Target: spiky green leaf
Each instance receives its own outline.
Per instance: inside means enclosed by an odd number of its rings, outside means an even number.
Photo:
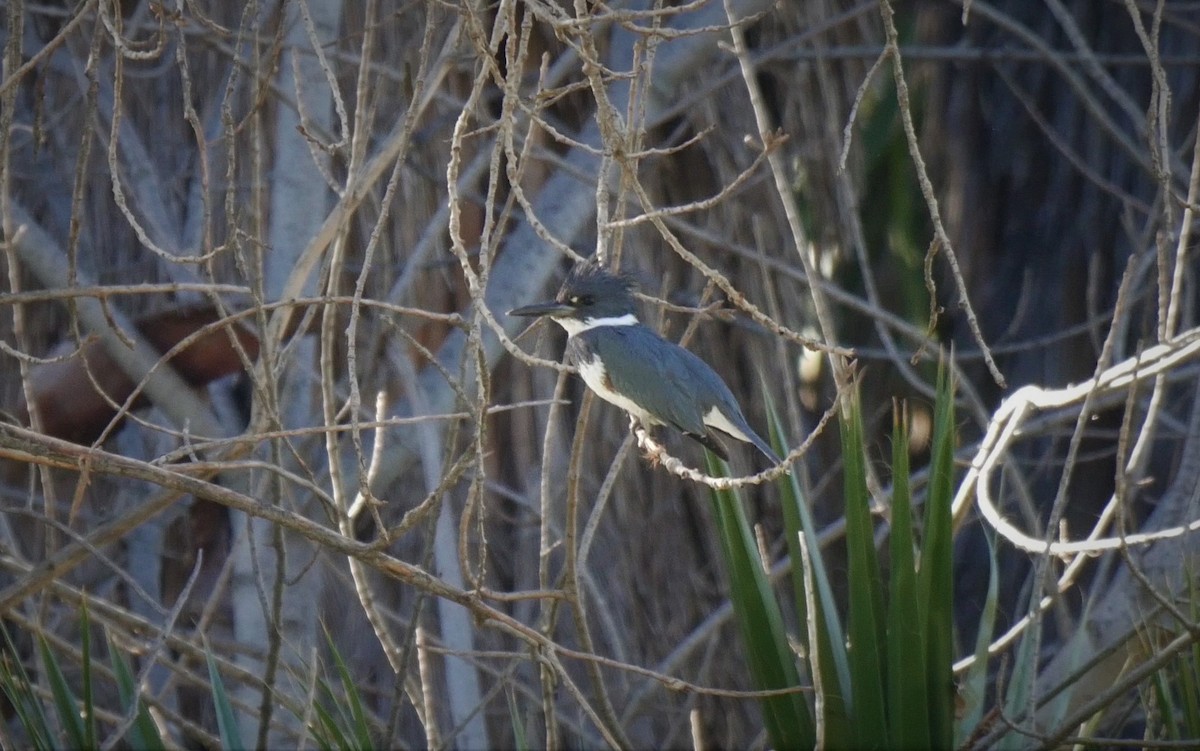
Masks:
[[[822,554],[815,524],[801,489],[797,474],[804,469],[798,465],[778,481],[787,547],[791,561],[790,571],[801,630],[801,638],[808,650],[808,660],[816,659],[816,665],[810,665],[810,674],[817,679],[813,689],[820,693],[824,728],[824,741],[828,747],[846,747],[852,744],[853,737],[845,700],[851,686],[845,638],[836,601]],[[772,445],[781,456],[787,452],[782,423],[765,387],[768,425]],[[805,542],[814,592],[808,595],[800,542],[802,536]],[[809,613],[806,603],[810,598],[815,605]],[[814,644],[809,644],[809,632],[815,635]]]
[[[953,632],[953,573],[952,506],[955,483],[954,453],[955,439],[954,380],[949,370],[943,363],[938,372],[928,496],[925,509],[923,543],[919,576],[919,588],[926,608],[927,670],[931,746],[940,749],[953,747],[956,692],[952,669],[954,651]]]
[[[765,572],[740,499],[734,491],[709,489],[730,581],[730,595],[748,657],[749,666],[756,685],[761,690],[800,688],[800,683],[794,655],[787,642],[780,609]],[[779,749],[810,748],[815,744],[815,729],[805,701],[799,692],[768,697],[761,700],[765,726],[772,745]],[[707,472],[712,476],[727,476],[728,470],[724,463],[706,451]]]
[[[880,571],[874,545],[874,527],[871,516],[860,402],[855,388],[843,404],[841,427],[844,473],[849,609],[848,625],[850,670],[853,689],[850,710],[857,736],[858,748],[885,748],[889,740],[884,688],[887,684],[885,653],[885,618]]]
[[[240,735],[237,718],[234,712],[226,689],[220,676],[216,661],[206,641],[204,647],[218,727],[218,732],[221,742],[222,748],[228,751],[239,751],[245,747]]]
[[[95,748],[94,744],[88,746],[82,707],[69,687],[60,663],[43,635],[38,634],[38,643],[44,669],[50,686],[56,712],[67,741],[71,747],[80,749]]]
[[[889,543],[890,565],[887,630],[888,682],[888,706],[892,736],[890,746],[894,748],[929,748],[931,723],[928,714],[928,706],[925,651],[929,636],[923,627],[921,611],[924,606],[918,595],[909,477],[907,409],[899,403],[894,410],[892,473],[891,533]]]

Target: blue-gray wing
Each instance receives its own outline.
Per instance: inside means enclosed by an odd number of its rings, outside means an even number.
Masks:
[[[649,329],[639,326],[618,326],[579,333],[574,339],[580,339],[572,357],[581,356],[578,347],[590,348],[607,363],[606,373],[614,388],[660,420],[684,432],[700,436],[706,435],[708,431],[702,417],[713,404],[697,398],[695,384],[702,383],[709,387],[699,392],[710,393],[716,391],[721,398],[733,401],[728,389],[712,369],[692,353],[660,337]]]

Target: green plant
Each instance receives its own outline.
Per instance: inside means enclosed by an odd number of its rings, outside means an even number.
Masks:
[[[373,741],[366,711],[356,684],[332,636],[326,630],[326,638],[339,684],[336,690],[323,678],[318,678],[318,688],[322,698],[314,707],[317,722],[311,728],[313,737],[322,749],[369,749],[376,745]]]
[[[1200,737],[1200,641],[1194,641],[1190,646],[1181,650],[1174,659],[1155,673],[1142,692],[1144,708],[1147,719],[1147,737],[1160,738],[1181,742],[1192,741]],[[1194,624],[1200,619],[1200,594],[1197,590],[1196,582],[1189,576],[1188,581],[1188,615]]]
[[[909,477],[906,409],[897,406],[893,431],[893,485],[888,565],[885,570],[878,557],[867,480],[866,448],[857,393],[849,395],[843,404],[841,420],[845,486],[848,604],[844,630],[830,579],[798,481],[794,475],[782,478],[779,485],[791,564],[791,578],[804,648],[802,658],[788,648],[780,603],[769,585],[737,493],[715,490],[711,493],[731,584],[731,596],[755,683],[760,690],[797,689],[796,693],[772,695],[761,700],[767,732],[775,748],[805,748],[820,744],[828,748],[952,748],[955,734],[955,688],[951,667],[953,652],[951,534],[950,506],[954,487],[954,432],[953,383],[944,373],[939,374],[928,485],[920,534],[916,533]],[[814,692],[811,707],[801,691],[800,669],[808,674]],[[777,448],[783,448],[778,421],[772,413],[771,434]],[[710,473],[724,473],[725,466],[709,456]]]
[[[214,701],[218,726],[218,731],[222,748],[231,750],[244,748],[239,732],[237,718],[233,710],[227,691],[221,678],[211,650],[206,641],[204,648],[211,689]]]
[[[49,707],[45,696],[18,658],[19,653],[6,628],[0,627],[7,648],[0,673],[0,688],[9,699],[32,748],[39,749],[73,748],[94,749],[101,746],[96,720],[95,677],[90,642],[91,622],[85,600],[80,617],[80,668],[78,697],[67,678],[60,659],[43,633],[36,638],[42,671],[49,686]],[[133,671],[128,659],[109,637],[108,646],[113,676],[116,683],[122,716],[133,718],[122,738],[128,747],[136,749],[164,748],[164,742],[144,703],[137,693]]]
[[[787,642],[781,610],[765,572],[741,502],[735,491],[714,489],[710,495],[718,525],[726,566],[731,582],[731,600],[748,656],[750,670],[758,689],[766,691],[797,689],[795,693],[772,695],[761,700],[765,726],[773,747],[780,749],[811,747],[815,739],[815,729],[810,711],[799,690],[801,685],[794,655]],[[711,475],[727,474],[726,464],[706,450],[707,469]]]
[[[107,640],[112,679],[116,685],[118,701],[115,711],[128,722],[120,723],[121,738],[101,738],[105,726],[97,722],[96,691],[97,678],[88,636],[91,626],[86,604],[81,610],[78,688],[69,681],[61,659],[45,636],[39,633],[35,639],[46,688],[41,688],[18,657],[18,650],[7,629],[0,625],[6,650],[0,656],[0,689],[9,701],[31,749],[50,751],[63,747],[94,749],[119,740],[123,746],[135,749],[163,749],[166,744],[139,691],[136,676],[130,661],[110,635]],[[314,704],[314,718],[308,729],[311,739],[321,749],[360,749],[373,747],[370,723],[356,683],[335,644],[329,639],[333,667],[338,679],[336,689],[321,677],[316,684],[321,698]],[[237,716],[211,650],[205,642],[204,648],[221,749],[245,749],[239,730]]]

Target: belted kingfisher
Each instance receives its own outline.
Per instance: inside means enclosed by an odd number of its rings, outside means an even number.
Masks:
[[[727,451],[714,435],[713,428],[753,445],[776,465],[782,461],[766,442],[751,429],[731,391],[714,370],[693,353],[659,335],[638,321],[630,278],[608,272],[593,261],[580,264],[571,272],[555,300],[509,310],[512,316],[548,316],[568,332],[567,355],[589,387],[603,399],[625,410],[644,426],[671,425],[728,461]]]

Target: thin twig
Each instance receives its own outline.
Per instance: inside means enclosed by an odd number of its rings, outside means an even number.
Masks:
[[[939,242],[941,251],[945,253],[960,299],[959,303],[963,310],[973,337],[978,345],[994,381],[1002,388],[1007,388],[1006,381],[997,366],[988,347],[969,297],[966,283],[960,268],[955,250],[942,221],[939,205],[920,149],[913,122],[908,88],[903,69],[899,45],[899,35],[895,25],[893,9],[889,0],[880,0],[880,14],[883,20],[888,49],[890,50],[899,109],[911,160],[915,168],[918,182]]]

